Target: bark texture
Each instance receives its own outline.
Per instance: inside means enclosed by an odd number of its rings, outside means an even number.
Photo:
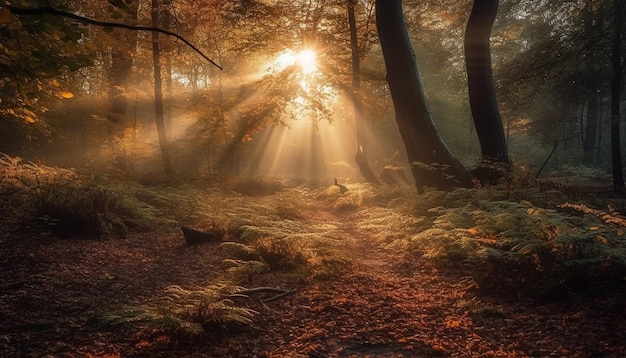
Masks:
[[[469,96],[471,111],[481,148],[482,161],[480,178],[490,180],[498,178],[503,171],[496,164],[509,164],[508,151],[504,130],[496,98],[496,91],[492,71],[490,44],[490,35],[496,17],[499,0],[475,0],[472,9],[466,28],[464,44]]]

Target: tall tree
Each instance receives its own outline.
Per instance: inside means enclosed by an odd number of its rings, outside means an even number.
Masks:
[[[411,167],[417,191],[421,194],[426,186],[447,190],[457,186],[470,186],[473,178],[453,155],[440,137],[429,111],[422,87],[412,46],[407,31],[402,10],[402,0],[376,0],[376,20],[387,73],[386,77],[394,104],[395,116]]]
[[[585,45],[586,50],[583,58],[585,71],[588,76],[588,79],[585,84],[588,90],[587,99],[586,125],[585,125],[582,137],[583,151],[583,164],[590,165],[594,163],[597,144],[596,142],[599,122],[599,108],[598,79],[599,75],[596,66],[596,50],[595,46],[596,38],[595,34],[597,30],[594,19],[594,12],[592,0],[587,0],[583,11],[584,33],[586,38]]]
[[[368,159],[368,143],[369,127],[365,117],[363,115],[363,104],[361,100],[360,63],[360,50],[358,42],[355,9],[358,0],[348,0],[347,5],[350,35],[352,66],[352,101],[354,110],[356,133],[357,146],[355,156],[355,160],[362,174],[368,182],[376,185],[380,185],[380,181],[376,177],[369,164]]]
[[[509,161],[506,139],[496,97],[496,92],[492,73],[490,39],[491,32],[498,9],[499,0],[474,0],[472,10],[467,24],[464,42],[470,106],[481,148],[482,161],[478,176],[482,180],[492,180],[497,178],[502,171],[492,164],[497,163],[508,165]]]
[[[611,45],[611,61],[613,72],[613,76],[611,82],[611,149],[613,181],[614,191],[621,193],[626,193],[626,188],[624,183],[622,159],[621,154],[620,127],[620,93],[622,81],[623,68],[622,57],[622,29],[624,17],[624,0],[613,0],[613,29]]]
[[[173,170],[171,164],[169,151],[169,147],[166,135],[163,104],[162,82],[161,75],[161,60],[159,44],[159,36],[158,32],[152,32],[152,48],[154,75],[154,88],[155,119],[159,142],[165,173],[169,176],[173,175]],[[152,27],[159,27],[159,0],[152,0],[151,6],[151,11]]]
[[[114,29],[112,35],[117,45],[111,48],[111,66],[109,72],[109,92],[110,108],[109,119],[114,123],[124,122],[128,106],[128,86],[132,70],[133,60],[136,49],[137,41],[137,33],[133,31]],[[115,2],[111,1],[114,5],[111,10],[113,18],[123,18],[125,22],[135,25],[138,18],[138,0],[123,0]]]

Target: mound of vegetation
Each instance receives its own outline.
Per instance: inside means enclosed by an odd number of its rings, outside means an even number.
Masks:
[[[411,236],[401,240],[414,255],[433,260],[440,263],[469,269],[478,287],[482,290],[514,295],[544,298],[564,298],[575,292],[592,291],[623,284],[626,277],[626,220],[610,206],[604,208],[594,209],[581,204],[564,203],[554,208],[541,207],[528,200],[513,201],[504,199],[501,192],[490,192],[485,189],[459,189],[450,193],[430,192],[423,195],[417,205],[417,215],[421,218]]]

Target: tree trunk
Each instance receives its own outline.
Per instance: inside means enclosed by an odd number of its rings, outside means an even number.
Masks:
[[[171,176],[173,172],[170,159],[169,150],[169,146],[167,140],[165,128],[163,103],[162,84],[160,66],[160,53],[158,32],[152,32],[152,41],[155,94],[155,118],[161,154],[166,175]],[[158,17],[159,8],[158,0],[152,0],[152,9],[151,13],[152,17],[152,27],[158,27],[159,23],[159,15]]]
[[[414,54],[407,31],[402,10],[402,0],[376,0],[376,18],[379,36],[387,72],[387,80],[394,105],[396,121],[405,147],[418,193],[422,193],[426,186],[442,190],[449,190],[456,186],[463,186],[468,187],[472,185],[472,178],[469,173],[452,154],[441,138],[435,126],[428,108],[421,83]]]
[[[114,135],[114,139],[111,143],[116,167],[124,171],[128,170],[128,160],[129,154],[127,150],[125,131],[130,125],[127,116],[128,107],[129,85],[137,42],[137,33],[134,31],[118,30],[114,30],[112,36],[118,39],[121,46],[114,46],[111,52],[111,64],[109,70],[109,89],[108,93],[110,108],[107,118],[112,123],[111,134]],[[124,12],[129,18],[124,20],[134,24],[137,22],[138,1],[129,1],[127,8],[131,10]]]
[[[614,8],[613,29],[612,42],[612,56],[611,60],[613,72],[613,76],[611,82],[611,143],[612,167],[614,191],[620,193],[625,193],[626,189],[624,184],[623,169],[621,155],[620,130],[620,93],[622,78],[622,72],[621,47],[624,4],[624,0],[613,0]]]
[[[599,116],[599,103],[598,84],[596,66],[596,56],[594,48],[597,37],[595,36],[596,32],[594,21],[594,16],[592,0],[586,0],[584,10],[583,8],[584,30],[587,38],[586,45],[587,51],[584,59],[585,70],[587,81],[583,82],[589,91],[587,98],[587,107],[586,122],[584,128],[582,141],[583,147],[583,164],[589,166],[593,165],[596,158],[596,140],[598,136]]]
[[[367,155],[369,126],[363,115],[363,107],[360,95],[360,53],[358,43],[355,13],[355,8],[357,0],[348,0],[348,15],[351,43],[352,65],[352,97],[355,121],[357,146],[355,156],[355,160],[360,170],[367,182],[376,185],[382,184],[376,177],[369,164]]]
[[[492,181],[505,173],[496,164],[503,164],[508,168],[509,160],[506,139],[498,107],[494,82],[492,72],[490,48],[490,35],[497,13],[499,0],[475,0],[472,9],[466,28],[464,43],[470,105],[473,118],[481,148],[481,168],[479,172],[480,179]]]
[[[598,128],[598,95],[595,91],[595,85],[590,88],[593,90],[588,99],[587,111],[583,142],[583,164],[589,166],[594,165],[596,146],[596,140]],[[591,82],[596,83],[595,79]]]

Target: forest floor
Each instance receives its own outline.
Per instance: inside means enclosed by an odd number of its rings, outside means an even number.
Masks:
[[[514,300],[477,292],[468,272],[457,266],[437,266],[431,261],[415,257],[388,245],[362,226],[369,219],[356,211],[338,212],[328,209],[327,201],[307,198],[306,219],[332,226],[332,235],[338,241],[324,260],[336,260],[333,275],[296,279],[274,272],[249,277],[243,284],[247,287],[271,286],[297,290],[295,294],[266,304],[256,296],[248,300],[248,306],[257,312],[250,327],[185,339],[161,331],[133,326],[103,326],[94,318],[100,311],[149,301],[172,285],[190,288],[210,284],[222,275],[228,252],[216,244],[185,245],[182,233],[173,230],[131,233],[126,238],[88,239],[62,239],[3,228],[0,246],[0,357],[390,357],[622,357],[626,356],[626,290],[575,295],[564,301],[538,302],[522,298]],[[261,202],[266,199],[234,196],[227,199],[244,205],[249,201]]]

